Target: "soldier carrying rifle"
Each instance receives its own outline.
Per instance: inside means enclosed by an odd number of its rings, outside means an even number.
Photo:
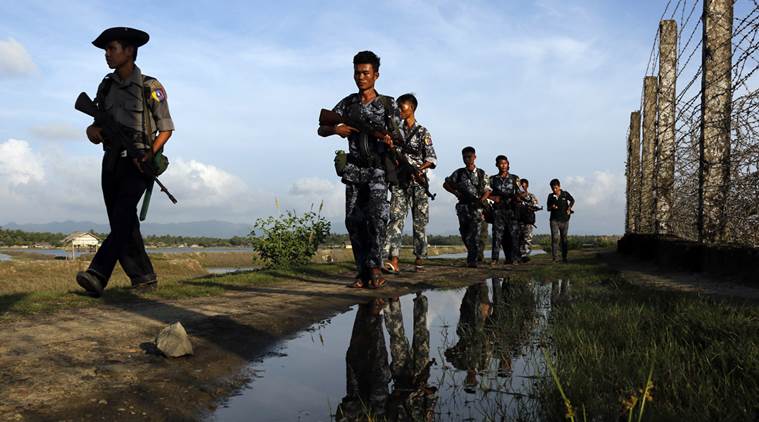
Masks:
[[[77,109],[100,116],[86,131],[88,139],[95,144],[102,144],[105,151],[101,178],[103,194],[110,226],[110,233],[97,252],[88,269],[77,274],[76,281],[91,295],[97,297],[101,296],[118,261],[131,281],[133,287],[139,289],[154,289],[158,282],[151,262],[145,250],[136,210],[137,203],[161,171],[154,168],[156,162],[160,161],[162,148],[171,136],[174,126],[168,108],[166,91],[156,79],[143,74],[135,64],[139,47],[149,42],[149,35],[141,30],[123,27],[106,29],[91,43],[104,50],[107,66],[115,71],[107,75],[100,84],[95,100],[96,108],[94,113],[77,99]],[[164,170],[168,162],[162,160]],[[88,100],[85,93],[80,99]]]
[[[384,250],[385,255],[391,260],[385,264],[385,268],[392,273],[399,273],[399,259],[403,228],[406,216],[410,207],[412,212],[414,253],[416,257],[415,266],[416,271],[423,271],[423,260],[427,255],[427,246],[426,226],[429,221],[429,198],[434,199],[434,195],[429,193],[429,182],[425,173],[428,168],[433,169],[438,164],[430,133],[425,127],[419,124],[415,117],[418,102],[414,94],[404,94],[397,99],[400,115],[404,119],[403,130],[404,143],[401,148],[401,153],[409,164],[408,171],[399,171],[399,185],[391,187],[390,221],[387,239]]]
[[[381,288],[385,282],[381,272],[382,250],[384,244],[389,210],[387,198],[388,179],[393,180],[395,165],[390,157],[394,139],[401,139],[397,133],[400,123],[400,114],[393,98],[379,94],[375,89],[375,83],[379,76],[380,58],[371,51],[361,51],[353,57],[354,78],[358,91],[343,98],[331,111],[323,110],[317,133],[323,137],[335,135],[348,139],[348,150],[347,161],[337,169],[345,186],[346,215],[345,220],[357,268],[357,273],[352,287]],[[338,116],[341,121],[327,121],[329,115]]]

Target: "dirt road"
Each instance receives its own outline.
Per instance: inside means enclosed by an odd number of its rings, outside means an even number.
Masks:
[[[304,277],[262,287],[255,286],[231,287],[221,296],[175,301],[145,299],[136,304],[121,304],[75,309],[5,322],[0,325],[3,340],[0,345],[0,420],[197,420],[246,382],[245,368],[250,361],[264,356],[282,340],[371,296],[394,296],[437,285],[443,280],[449,285],[465,285],[488,277],[489,271],[466,269],[443,262],[430,265],[425,273],[404,272],[400,277],[390,278],[387,287],[377,291],[347,288],[351,273],[332,278]],[[192,357],[169,359],[152,353],[152,341],[162,327],[180,320],[191,336],[195,351]],[[202,282],[214,283],[212,278]]]

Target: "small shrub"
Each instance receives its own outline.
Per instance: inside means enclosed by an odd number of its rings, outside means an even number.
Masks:
[[[311,210],[299,215],[294,211],[287,211],[277,217],[272,216],[257,219],[254,225],[254,229],[251,233],[253,248],[270,267],[282,268],[307,264],[317,251],[318,245],[326,239],[330,232],[330,223],[320,215],[321,207],[317,213]]]

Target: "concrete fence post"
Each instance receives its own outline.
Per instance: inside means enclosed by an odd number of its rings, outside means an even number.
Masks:
[[[627,191],[626,200],[627,204],[626,209],[626,233],[638,233],[640,220],[640,134],[641,126],[640,111],[633,111],[630,116],[630,122],[627,149],[628,154],[626,170]]]
[[[732,97],[731,75],[732,63],[733,0],[703,0],[703,25],[701,123],[699,187],[699,210],[698,225],[700,242],[713,243],[725,241],[726,216],[725,211],[730,178],[731,107]]]
[[[644,83],[643,120],[642,129],[643,139],[642,143],[640,197],[640,233],[650,234],[654,232],[655,203],[654,194],[654,175],[656,127],[657,89],[657,77],[653,76],[645,76]]]
[[[677,63],[677,52],[678,34],[676,20],[665,20],[660,22],[659,31],[659,66],[657,108],[657,131],[655,165],[655,180],[654,185],[656,206],[655,225],[655,233],[660,234],[670,234],[672,230],[670,225],[671,211],[673,204],[673,195],[675,164],[675,109]]]

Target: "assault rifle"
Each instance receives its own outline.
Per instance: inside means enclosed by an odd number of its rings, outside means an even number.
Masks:
[[[434,200],[437,195],[430,192],[429,187],[429,180],[426,174],[420,170],[409,161],[404,154],[395,147],[395,145],[403,145],[405,141],[399,131],[394,134],[381,127],[357,117],[351,116],[344,116],[331,110],[325,109],[321,109],[319,117],[319,125],[334,126],[342,124],[355,128],[361,133],[368,135],[368,137],[362,137],[358,145],[362,154],[368,155],[369,147],[367,138],[371,137],[375,139],[383,139],[388,135],[393,139],[394,147],[389,149],[391,159],[394,161],[398,169],[399,173],[407,175],[415,180],[424,190],[426,195]]]
[[[140,162],[145,155],[145,151],[138,150],[134,144],[134,140],[142,136],[141,132],[123,125],[117,122],[108,114],[100,111],[95,104],[86,93],[82,92],[77,98],[75,104],[75,109],[94,118],[96,125],[102,129],[104,142],[113,152],[107,155],[106,168],[112,170],[115,166],[119,151],[126,150],[128,157],[136,160],[136,165],[149,181],[155,182],[168,197],[172,203],[176,204],[177,200],[160,181],[157,177],[155,168],[150,161],[144,163]]]

